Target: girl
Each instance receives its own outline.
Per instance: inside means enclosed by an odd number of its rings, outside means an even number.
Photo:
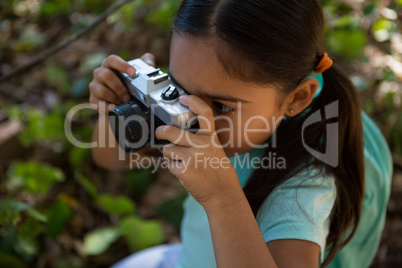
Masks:
[[[157,139],[171,140],[172,144],[164,146],[163,155],[169,162],[169,169],[190,193],[184,204],[185,214],[181,229],[182,244],[157,247],[138,253],[113,267],[367,267],[373,261],[383,229],[392,171],[390,152],[378,128],[361,110],[358,94],[350,80],[323,51],[324,17],[318,0],[297,1],[251,0],[184,0],[173,26],[170,56],[170,77],[190,95],[180,98],[180,102],[198,115],[200,130],[195,134],[170,126],[160,126],[155,133]],[[115,74],[117,70],[134,76],[135,70],[119,57],[110,55],[94,73],[94,79],[90,85],[92,104],[103,102],[120,104],[131,99]],[[118,161],[119,146],[103,148],[93,148],[95,162],[106,168],[116,169],[129,168],[129,157],[124,161]],[[99,124],[108,124],[105,109],[100,111]],[[142,58],[153,66],[153,56],[147,53]],[[146,149],[139,152],[142,157],[153,154],[152,150]],[[93,140],[98,141],[99,131],[96,127]],[[104,138],[109,141],[110,130]]]

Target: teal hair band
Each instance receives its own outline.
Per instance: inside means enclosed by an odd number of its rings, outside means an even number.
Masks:
[[[319,86],[314,96],[315,99],[321,92],[324,85],[324,81],[322,73],[316,73],[308,77],[310,78],[314,78],[318,80],[319,84]]]

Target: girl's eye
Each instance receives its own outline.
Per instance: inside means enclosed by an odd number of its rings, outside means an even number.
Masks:
[[[213,101],[212,103],[215,108],[219,113],[224,114],[229,114],[235,111],[235,109],[226,105],[223,104],[219,102]]]

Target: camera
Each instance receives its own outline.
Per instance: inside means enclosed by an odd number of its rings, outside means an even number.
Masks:
[[[163,125],[172,125],[177,127],[194,133],[198,131],[199,127],[196,115],[185,106],[179,102],[179,97],[186,94],[185,90],[174,84],[166,73],[147,64],[140,59],[135,59],[127,62],[136,69],[136,75],[132,76],[120,72],[116,73],[126,87],[132,98],[130,102],[118,106],[113,110],[109,112],[109,118],[110,126],[117,142],[122,149],[127,153],[133,153],[146,147],[150,146],[160,149],[169,141],[157,140],[154,134],[157,127]]]

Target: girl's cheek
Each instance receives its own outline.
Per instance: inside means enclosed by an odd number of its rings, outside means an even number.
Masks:
[[[263,143],[268,139],[276,128],[274,125],[280,123],[276,123],[275,120],[269,120],[262,116],[256,116],[244,115],[239,118],[237,114],[232,116],[227,116],[215,118],[215,127],[220,143],[227,149],[231,148],[230,151],[244,151]]]
[[[238,137],[239,137],[237,129],[237,125],[236,122],[229,123],[227,120],[216,120],[215,123],[216,131],[220,144],[223,148],[224,149],[226,154],[228,154],[228,152],[237,151]]]
[[[246,118],[237,125],[240,125],[240,132],[237,138],[241,143],[243,148],[245,147],[252,148],[257,146],[265,142],[271,135],[276,127],[273,125],[275,124],[274,120],[270,120],[265,117],[261,116],[254,116]]]

